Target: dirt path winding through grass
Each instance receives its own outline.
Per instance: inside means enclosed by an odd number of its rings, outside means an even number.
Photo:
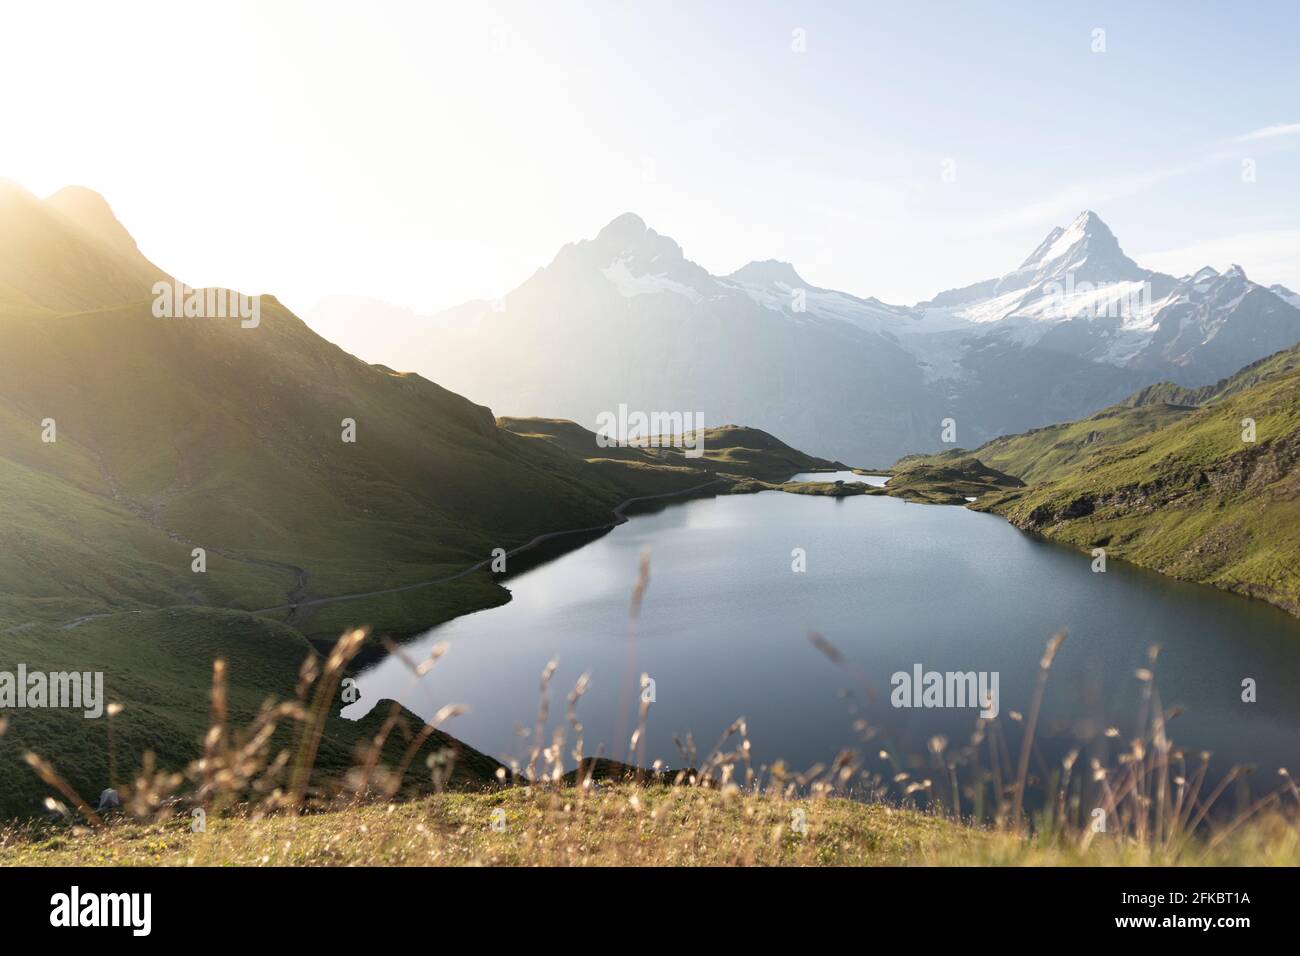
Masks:
[[[250,613],[262,614],[284,611],[290,612],[286,622],[292,626],[299,617],[301,609],[346,601],[393,594],[451,582],[461,579],[490,565],[493,559],[489,557],[459,572],[441,578],[400,586],[364,592],[310,599],[256,610]],[[526,543],[506,552],[507,558],[533,548],[546,541],[563,536],[592,533],[611,529],[629,520],[624,512],[627,507],[638,502],[684,496],[717,484],[730,482],[728,478],[716,478],[708,482],[678,491],[628,498],[613,509],[614,520],[595,526],[551,532],[537,536]]]
[[[291,565],[268,561],[213,548],[212,552],[232,560],[280,569],[291,569],[297,573],[297,580],[287,603],[246,612],[257,615],[288,611],[284,623],[296,628],[302,621],[305,609],[336,603],[399,593],[452,582],[466,577],[490,565],[493,559],[489,557],[456,573],[439,578],[411,584],[369,591],[315,598],[304,600],[310,575],[307,570]],[[635,503],[686,496],[716,485],[729,483],[732,479],[716,477],[709,481],[676,491],[628,498],[614,508],[612,521],[584,528],[560,530],[539,535],[524,544],[506,552],[507,558],[536,547],[546,541],[569,535],[588,534],[611,529],[628,521],[625,510]],[[114,498],[149,523],[174,539],[189,543],[185,537],[160,525],[147,509],[133,503],[124,495],[120,497],[114,483]],[[141,614],[141,608],[124,611],[110,611],[82,616],[52,626],[68,630],[88,621],[123,614]],[[17,627],[34,626],[35,621]],[[227,608],[231,610],[246,610],[241,608]]]

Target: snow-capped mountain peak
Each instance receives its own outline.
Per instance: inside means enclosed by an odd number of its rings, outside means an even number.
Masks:
[[[1096,281],[1118,281],[1139,278],[1142,271],[1123,253],[1115,236],[1101,218],[1092,210],[1084,210],[1065,228],[1055,227],[1013,275],[1032,276],[1031,284],[1049,277],[1059,277],[1071,272],[1078,278]]]
[[[1113,234],[1097,214],[1089,210],[1084,210],[1066,227],[1054,227],[1047,236],[1022,264],[1017,271],[1038,270],[1063,261],[1067,263],[1079,259],[1094,247],[1113,247],[1117,252],[1118,246]]]
[[[1073,318],[1077,310],[1067,301],[1075,298],[1075,289],[1084,294],[1077,304],[1086,309],[1094,308],[1096,294],[1109,295],[1102,287],[1124,284],[1135,285],[1146,281],[1151,275],[1124,254],[1111,230],[1095,212],[1086,209],[1065,227],[1054,227],[1017,269],[1000,277],[944,292],[920,306],[928,311],[941,308],[954,318],[976,323],[989,323],[1016,316],[1055,320]],[[1130,288],[1121,291],[1126,297],[1135,290]]]
[[[755,287],[770,287],[783,286],[787,289],[810,288],[791,263],[772,259],[752,261],[725,278],[739,284]]]
[[[592,247],[609,260],[621,259],[625,261],[634,261],[648,268],[657,265],[665,267],[684,259],[683,251],[675,241],[654,231],[636,214],[628,212],[617,217],[604,227],[591,242]]]
[[[702,267],[685,258],[682,248],[672,239],[651,229],[639,215],[629,212],[618,216],[601,229],[595,238],[568,244],[560,250],[548,271],[554,272],[558,282],[561,275],[571,281],[581,282],[594,271],[600,273],[626,298],[664,292],[677,294],[698,302],[711,297],[713,279]]]
[[[1065,231],[1062,227],[1057,226],[1052,229],[1046,237],[1024,261],[1019,268],[1023,270],[1037,267],[1050,258],[1050,252],[1058,241],[1064,235]]]
[[[818,322],[847,331],[871,333],[913,331],[926,327],[916,310],[815,286],[806,281],[791,263],[774,259],[754,260],[727,276],[715,276],[688,258],[675,241],[654,231],[638,216],[628,212],[611,221],[593,239],[571,244],[562,249],[554,264],[559,273],[571,277],[596,269],[624,299],[663,295],[665,308],[682,308],[698,310],[743,309],[756,305],[768,313],[775,313],[797,326]]]

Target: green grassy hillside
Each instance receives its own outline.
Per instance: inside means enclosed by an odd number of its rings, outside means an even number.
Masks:
[[[624,492],[580,462],[538,454],[534,443],[497,427],[489,411],[417,377],[366,365],[320,339],[273,300],[264,300],[261,326],[251,330],[214,319],[156,319],[147,304],[57,317],[0,316],[0,350],[15,360],[0,388],[0,440],[14,482],[60,482],[128,511],[173,544],[162,561],[189,575],[191,547],[233,559],[276,583],[281,600],[267,601],[266,588],[254,588],[237,601],[228,600],[235,587],[215,561],[187,582],[191,602],[255,608],[286,602],[302,574],[301,597],[321,596],[412,582],[486,558],[494,547],[510,548],[548,530],[596,524]],[[57,575],[29,597],[47,599],[67,596]],[[79,526],[84,540],[111,543],[116,535]],[[57,442],[41,442],[41,421],[57,422]],[[356,421],[356,443],[342,441],[342,420]]]
[[[1046,483],[980,500],[976,507],[1002,514],[1019,527],[1086,548],[1105,547],[1109,554],[1188,580],[1202,582],[1259,597],[1300,615],[1300,371],[1287,371],[1215,401],[1155,431],[1096,451],[1071,472]],[[1256,441],[1244,442],[1242,420],[1249,418],[1256,422]]]
[[[887,495],[924,503],[945,504],[963,504],[984,494],[1024,486],[1021,480],[989,466],[974,457],[967,456],[912,463],[889,479],[885,487],[870,489],[870,493]]]
[[[732,425],[705,428],[701,443],[704,454],[690,458],[683,449],[667,443],[667,447],[631,446],[600,447],[594,432],[570,421],[538,418],[503,418],[498,421],[503,428],[522,436],[539,439],[562,450],[568,455],[605,466],[606,473],[628,475],[627,481],[638,482],[636,465],[661,469],[733,476],[780,484],[796,473],[824,470],[846,470],[846,465],[800,452],[761,429]],[[629,465],[635,467],[607,467],[612,464]]]

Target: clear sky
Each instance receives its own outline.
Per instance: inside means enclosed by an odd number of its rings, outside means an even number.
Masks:
[[[8,4],[0,12],[0,173],[43,195],[72,182],[103,192],[148,255],[190,283],[275,293],[300,312],[328,294],[365,294],[424,311],[508,291],[570,242],[629,209],[681,243],[689,257],[722,274],[760,257],[792,260],[808,282],[905,304],[1017,266],[1049,229],[1092,207],[1141,264],[1179,273],[1239,261],[1255,280],[1300,285],[1300,4],[1287,3],[712,3],[628,0],[581,3],[152,3],[92,3]],[[1254,182],[1243,181],[1243,160],[1254,162]]]

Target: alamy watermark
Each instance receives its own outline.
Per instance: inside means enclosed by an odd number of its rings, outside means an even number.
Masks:
[[[702,413],[629,411],[627,404],[620,403],[616,412],[604,411],[598,414],[596,420],[597,445],[602,448],[622,447],[681,448],[687,458],[698,458],[704,455],[705,430]]]
[[[129,928],[136,937],[149,936],[151,931],[152,894],[147,892],[98,893],[81,891],[79,886],[73,885],[68,893],[57,893],[50,897],[51,910],[49,920],[51,926],[58,928],[97,927],[111,927]]]
[[[999,712],[999,686],[1000,672],[951,672],[924,671],[923,666],[917,662],[911,671],[897,671],[891,677],[891,705],[896,708],[980,708],[980,716],[987,719],[996,718]]]
[[[97,719],[104,713],[103,672],[56,672],[28,671],[25,664],[19,663],[16,671],[0,671],[0,710],[15,709],[81,709],[86,719]]]
[[[1066,273],[1064,280],[1045,283],[1042,296],[1054,305],[1064,308],[1067,300],[1077,296],[1089,296],[1077,311],[1078,315],[1089,318],[1119,318],[1148,312],[1152,304],[1152,288],[1149,280],[1138,283],[1105,281],[1101,282],[1080,281],[1076,283],[1073,273]]]
[[[160,318],[238,318],[242,329],[256,328],[260,325],[261,309],[261,296],[247,296],[228,290],[216,288],[193,289],[180,282],[158,281],[153,286],[153,316]]]

